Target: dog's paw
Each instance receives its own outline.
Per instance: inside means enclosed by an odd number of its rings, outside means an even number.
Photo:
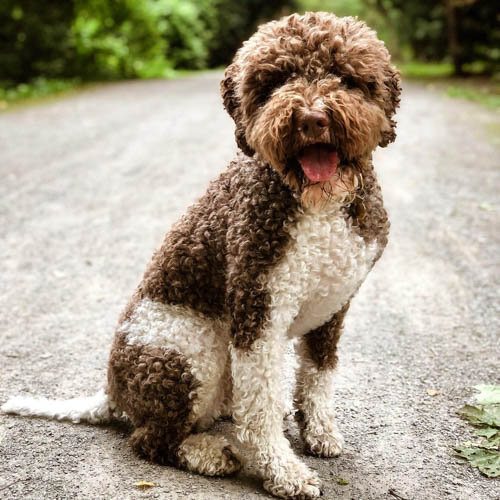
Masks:
[[[334,423],[332,422],[326,428],[322,426],[309,426],[304,429],[303,433],[303,437],[307,451],[314,455],[322,457],[335,457],[340,455],[343,449],[344,444],[344,440],[342,435]]]
[[[179,451],[179,456],[185,463],[187,468],[192,471],[201,474],[211,476],[221,476],[233,474],[240,470],[241,464],[234,450],[224,437],[201,434],[194,434],[187,438],[182,444]]]
[[[319,478],[315,472],[310,470],[306,465],[298,460],[295,462],[284,464],[277,468],[273,467],[273,474],[264,481],[264,488],[273,495],[283,498],[297,500],[307,500],[319,497],[322,494],[320,488],[321,484]]]

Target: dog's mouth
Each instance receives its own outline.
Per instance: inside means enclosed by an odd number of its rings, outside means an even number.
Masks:
[[[304,173],[310,181],[315,182],[329,181],[335,174],[340,162],[339,154],[331,145],[324,143],[315,143],[307,146],[301,150],[297,156],[297,159]]]

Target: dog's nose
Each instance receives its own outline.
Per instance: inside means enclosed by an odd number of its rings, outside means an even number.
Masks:
[[[317,110],[309,110],[301,113],[297,118],[297,130],[301,131],[305,136],[312,137],[317,137],[324,133],[326,128],[329,126],[330,122],[328,115],[325,112]]]

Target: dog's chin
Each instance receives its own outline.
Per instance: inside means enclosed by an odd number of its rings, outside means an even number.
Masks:
[[[294,190],[300,194],[302,205],[306,208],[319,209],[328,204],[335,204],[346,205],[352,202],[354,195],[361,185],[357,169],[330,145],[326,144],[314,144],[300,150],[289,158],[284,165],[277,168],[282,174],[285,182]],[[315,165],[311,163],[310,156],[321,156],[322,165]],[[317,145],[321,150],[317,151]]]
[[[315,182],[305,181],[301,190],[301,202],[304,207],[314,209],[320,209],[328,204],[347,205],[351,203],[360,184],[354,168],[349,166],[343,166],[337,170],[331,179],[323,181]]]

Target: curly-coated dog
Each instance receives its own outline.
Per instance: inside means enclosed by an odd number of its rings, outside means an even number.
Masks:
[[[313,498],[321,495],[319,478],[294,453],[283,432],[283,354],[293,338],[300,364],[294,401],[307,451],[326,458],[340,454],[343,442],[331,411],[332,375],[337,361],[336,349],[348,305],[386,245],[389,224],[371,160],[372,151],[395,140],[394,113],[399,103],[400,80],[385,46],[363,22],[326,13],[307,13],[264,24],[241,48],[226,71],[221,87],[225,107],[236,123],[236,138],[241,152],[204,195],[170,231],[146,271],[145,275],[119,322],[109,364],[107,389],[92,398],[53,402],[15,397],[4,405],[3,411],[95,422],[126,416],[134,427],[130,443],[139,454],[151,460],[210,475],[232,474],[241,467],[236,452],[223,437],[204,432],[219,416],[230,415],[235,422],[237,438],[264,479],[265,489],[278,496],[289,498]]]

